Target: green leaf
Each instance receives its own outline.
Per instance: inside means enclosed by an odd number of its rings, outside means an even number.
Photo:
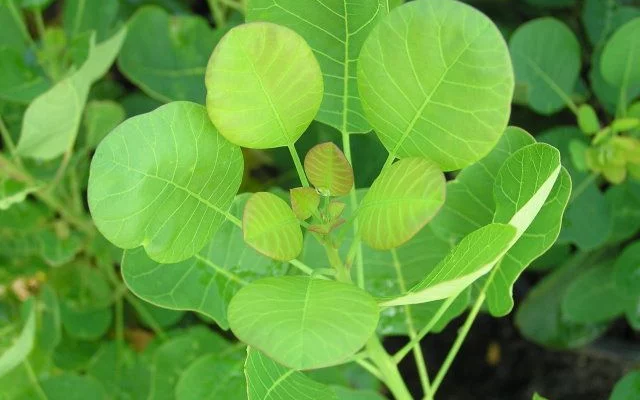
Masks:
[[[5,47],[16,50],[20,53],[27,49],[29,42],[29,33],[26,28],[26,23],[22,14],[16,4],[16,0],[5,0],[0,3],[0,25],[2,28],[2,35],[0,35],[0,47]]]
[[[543,132],[538,138],[543,142],[551,144],[560,151],[564,166],[571,175],[573,194],[564,216],[562,228],[558,239],[558,243],[566,243],[570,242],[576,244],[581,250],[586,251],[594,249],[605,243],[610,236],[613,222],[612,211],[608,203],[598,187],[593,175],[578,171],[570,161],[569,143],[573,140],[584,140],[585,136],[576,127],[560,126]]]
[[[6,210],[13,205],[24,201],[28,195],[38,190],[39,187],[26,184],[12,179],[4,178],[0,175],[0,210]]]
[[[17,50],[12,47],[0,47],[0,72],[2,76],[2,80],[0,80],[0,98],[7,101],[27,104],[51,87],[52,84],[43,70],[32,57],[25,57],[25,50]]]
[[[535,394],[533,395],[532,400],[548,400],[548,399],[542,396],[537,393],[533,393]]]
[[[302,37],[290,29],[270,23],[258,22],[238,26],[227,33],[215,49],[208,64],[205,82],[207,89],[207,109],[212,121],[229,141],[244,147],[261,149],[288,146],[292,146],[307,128],[316,115],[322,100],[323,82],[319,65],[311,50]],[[267,47],[274,51],[264,51]]]
[[[600,61],[600,67],[602,75],[607,82],[620,90],[620,96],[621,106],[626,108],[631,93],[636,93],[640,84],[640,71],[637,67],[640,63],[640,22],[640,18],[635,18],[618,29],[607,42],[604,47]]]
[[[87,375],[97,379],[103,386],[107,394],[107,399],[146,399],[149,392],[151,371],[150,370],[151,364],[149,359],[142,354],[138,354],[125,343],[120,343],[113,341],[103,342],[98,352],[92,357],[91,362],[87,370]]]
[[[287,1],[265,0],[249,0],[247,4],[247,22],[266,21],[285,26],[295,31],[305,39],[317,57],[324,79],[324,96],[316,119],[333,127],[344,133],[356,133],[369,132],[371,128],[364,115],[361,105],[356,76],[358,56],[365,40],[374,26],[387,13],[382,1],[353,2],[349,1],[334,2],[316,1],[309,3],[292,0]]]
[[[153,6],[139,8],[128,23],[130,33],[124,44],[118,60],[118,66],[124,75],[148,95],[163,102],[186,100],[203,104],[205,99],[205,89],[202,84],[208,59],[214,47],[224,32],[212,31],[206,20],[197,16],[171,16],[161,8]]]
[[[39,349],[51,354],[61,341],[62,334],[61,331],[61,324],[60,307],[56,293],[50,285],[44,284],[40,289],[38,296],[38,330],[36,339],[36,343]]]
[[[607,322],[623,314],[625,309],[626,299],[617,289],[615,281],[614,269],[609,263],[596,266],[591,269],[570,283],[562,302],[562,315],[568,321],[586,324],[587,323]]]
[[[500,167],[509,156],[519,149],[535,142],[532,136],[522,129],[510,126],[506,130],[490,153],[479,161],[465,168],[457,175],[455,179],[447,182],[445,204],[430,224],[436,233],[445,240],[455,243],[468,234],[492,222],[495,210],[495,202],[493,194],[493,186]]]
[[[26,316],[24,324],[19,334],[14,338],[10,338],[4,337],[0,344],[1,348],[0,361],[0,378],[22,363],[28,356],[33,348],[36,332],[36,322],[35,299],[29,299],[24,303],[23,310]]]
[[[613,225],[609,239],[609,243],[616,243],[630,238],[636,234],[640,229],[640,199],[636,199],[631,192],[633,183],[628,180],[620,185],[613,185],[608,188],[604,196],[612,213]]]
[[[329,386],[316,382],[300,372],[285,367],[277,363],[257,350],[252,348],[248,348],[245,366],[245,372],[247,384],[247,392],[249,400],[267,400],[271,398],[276,398],[282,400],[298,400],[303,399],[326,400],[338,400],[336,394]]]
[[[343,387],[336,386],[332,386],[332,387],[336,394],[338,400],[382,400],[386,399],[380,394],[372,391],[359,390],[355,390]]]
[[[187,367],[180,376],[175,389],[176,400],[205,400],[228,399],[240,400],[247,399],[247,387],[243,369],[245,359],[239,356],[236,352],[228,354],[226,352],[222,354],[210,354],[200,357]]]
[[[365,196],[358,210],[359,232],[364,242],[375,249],[390,249],[398,246],[406,242],[418,232],[438,212],[445,200],[445,177],[435,164],[425,159],[412,157],[400,160],[381,172]]]
[[[579,106],[577,118],[580,129],[585,133],[590,135],[596,133],[600,128],[600,124],[597,116],[594,109],[588,104],[583,104]]]
[[[622,378],[618,381],[614,387],[609,400],[631,400],[640,397],[640,371],[634,371],[627,374]]]
[[[343,196],[348,194],[353,187],[354,183],[354,179],[352,167],[341,150],[333,142],[326,142],[315,146],[306,154],[304,162],[304,169],[309,180],[313,186],[326,196]]]
[[[76,254],[81,251],[84,244],[85,238],[78,233],[73,231],[66,235],[60,235],[52,230],[44,230],[37,235],[40,245],[40,255],[45,262],[51,266],[57,267],[72,261]]]
[[[297,257],[302,249],[303,238],[298,219],[287,203],[276,195],[266,192],[260,192],[252,195],[246,203],[242,221],[245,242],[259,252],[275,260],[288,261]]]
[[[480,159],[493,148],[507,124],[513,92],[513,77],[508,49],[498,29],[485,15],[465,4],[455,1],[445,0],[436,2],[422,1],[411,2],[395,9],[372,30],[361,51],[358,66],[358,86],[365,114],[379,138],[392,155],[402,158],[416,156],[426,157],[436,162],[444,170],[460,169]]]
[[[511,37],[509,43],[516,79],[516,86],[523,86],[529,106],[536,112],[547,115],[557,112],[571,102],[570,98],[577,81],[581,66],[580,46],[573,32],[562,22],[553,18],[546,17],[531,21],[520,26]]]
[[[640,241],[635,241],[627,246],[617,258],[614,265],[614,276],[616,287],[620,294],[632,297],[640,297]]]
[[[635,17],[640,15],[640,9],[632,6],[625,6],[623,1],[617,0],[612,1],[600,0],[586,0],[582,9],[582,20],[585,30],[590,41],[596,47],[601,46],[614,30]]]
[[[389,299],[382,302],[382,306],[390,306],[408,304],[417,304],[444,299],[457,295],[479,278],[488,273],[506,252],[516,239],[516,228],[510,225],[494,223],[479,229],[466,236],[452,250],[436,267],[427,274],[425,278],[402,295],[393,299]]]
[[[290,189],[290,196],[292,209],[297,218],[301,220],[307,220],[317,210],[320,203],[320,196],[314,188],[304,187]]]
[[[337,364],[344,361],[362,347],[374,332],[378,321],[378,306],[373,298],[366,292],[353,285],[333,281],[294,276],[261,279],[241,289],[232,300],[229,306],[228,315],[231,328],[235,335],[244,342],[259,349],[279,363],[296,370],[320,368]]]
[[[47,378],[40,382],[41,388],[48,400],[83,400],[87,399],[106,400],[107,397],[103,387],[97,380],[89,376],[83,376],[72,373],[64,373],[60,375],[54,375]]]
[[[229,344],[221,337],[202,326],[196,326],[184,334],[163,343],[156,351],[153,357],[151,371],[151,389],[147,398],[157,400],[175,400],[175,385],[182,374],[197,358],[210,353],[219,353],[228,349]]]
[[[85,146],[89,148],[96,148],[102,139],[112,130],[125,119],[125,110],[121,105],[113,101],[107,100],[93,100],[87,104],[84,116],[84,125],[86,133]]]
[[[189,259],[175,264],[161,264],[150,259],[142,248],[125,251],[121,265],[124,282],[131,291],[144,300],[160,307],[179,310],[192,310],[211,318],[223,329],[228,329],[227,312],[228,304],[235,293],[251,281],[263,277],[284,274],[288,265],[276,262],[256,252],[244,243],[241,229],[228,221],[223,224],[210,241],[200,252]],[[249,195],[244,194],[237,197],[230,210],[231,215],[240,216]]]
[[[567,321],[562,317],[561,305],[568,288],[575,278],[584,274],[586,256],[582,255],[575,257],[560,268],[555,270],[538,283],[528,294],[516,313],[516,325],[523,336],[527,339],[542,346],[561,349],[580,347],[592,341],[602,334],[607,327],[607,324],[597,323],[591,323],[585,324]]]
[[[29,106],[25,112],[20,139],[17,146],[18,153],[26,157],[48,160],[58,157],[73,146],[80,125],[82,114],[90,86],[93,83],[105,74],[113,62],[127,33],[126,28],[122,29],[107,40],[90,48],[90,53],[86,61],[75,73],[59,82],[49,90],[36,98]]]
[[[132,249],[142,245],[151,259],[163,263],[182,262],[200,251],[222,224],[240,184],[243,170],[243,161],[240,149],[225,140],[216,130],[207,117],[204,107],[189,102],[174,102],[161,107],[150,113],[128,119],[106,137],[98,147],[91,164],[88,192],[88,200],[93,219],[101,233],[119,248]]]
[[[63,25],[68,38],[72,38],[87,32],[95,31],[98,40],[104,40],[110,32],[118,15],[119,3],[117,0],[66,0],[63,4]]]
[[[529,264],[542,255],[554,244],[560,232],[562,219],[571,191],[571,180],[567,171],[563,167],[553,187],[553,188],[533,221],[518,240],[509,250],[497,267],[497,271],[487,289],[487,302],[490,313],[494,316],[503,316],[511,312],[513,305],[513,286],[520,275]]]

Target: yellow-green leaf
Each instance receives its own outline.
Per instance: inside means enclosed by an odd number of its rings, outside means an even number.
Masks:
[[[304,169],[309,180],[322,194],[329,196],[343,196],[349,193],[354,184],[353,170],[350,164],[341,150],[333,142],[327,142],[314,146],[307,154],[304,161]]]
[[[258,22],[241,25],[229,31],[217,45],[208,64],[205,79],[207,91],[207,108],[212,121],[228,140],[240,146],[262,149],[293,145],[313,120],[319,108],[323,94],[323,81],[318,63],[309,47],[302,37],[290,29],[270,23]]]

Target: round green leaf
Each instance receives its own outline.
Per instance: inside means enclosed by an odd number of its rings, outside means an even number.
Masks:
[[[83,376],[72,373],[64,373],[60,375],[53,375],[43,380],[40,385],[47,399],[52,400],[80,400],[89,399],[103,400],[107,398],[103,385],[95,379],[89,376]]]
[[[207,109],[213,122],[228,140],[240,146],[263,149],[293,145],[310,124],[318,111],[323,95],[323,81],[319,65],[311,50],[303,38],[290,29],[270,23],[258,22],[238,26],[227,33],[215,49],[208,64],[205,81],[207,90]]]
[[[332,196],[343,196],[349,193],[354,184],[353,170],[349,162],[341,150],[333,142],[327,142],[314,146],[307,154],[304,161],[304,169],[309,180],[321,193]]]
[[[514,85],[510,59],[506,44],[497,28],[487,17],[468,5],[456,1],[444,0],[440,1],[415,1],[395,9],[372,30],[361,51],[358,67],[358,84],[365,114],[382,142],[391,153],[399,157],[422,156],[432,159],[444,170],[456,170],[477,161],[492,149],[507,125]]]
[[[600,124],[597,115],[592,107],[588,104],[582,104],[578,109],[578,113],[577,117],[579,126],[582,131],[587,134],[595,134],[600,128]]]
[[[205,89],[202,84],[208,59],[221,34],[212,30],[205,19],[197,16],[171,16],[160,7],[150,6],[140,8],[129,21],[129,33],[118,59],[118,67],[125,76],[151,97],[164,102],[183,100],[205,103]]]
[[[341,363],[361,348],[374,332],[378,321],[378,305],[368,293],[353,285],[327,280],[314,279],[300,276],[288,276],[276,278],[268,278],[257,281],[240,290],[229,304],[228,317],[232,331],[242,341],[258,349],[280,364],[298,370],[325,367]]]
[[[91,164],[88,191],[89,206],[97,227],[104,236],[118,247],[130,249],[143,245],[152,260],[163,263],[178,262],[195,255],[207,242],[222,224],[241,182],[243,169],[243,161],[240,149],[226,141],[209,121],[204,107],[189,102],[174,102],[161,107],[150,113],[131,118],[120,125],[105,138],[98,147]]]
[[[302,250],[303,237],[297,217],[285,201],[274,194],[265,192],[259,192],[251,196],[246,204],[243,216],[243,230],[245,242],[261,253],[277,260],[288,261],[298,256]]]
[[[509,42],[509,48],[511,52],[516,79],[516,84],[524,92],[529,106],[536,112],[547,115],[558,111],[566,106],[569,102],[578,78],[581,66],[580,45],[572,31],[562,22],[553,18],[540,18],[522,25],[514,32]]]
[[[600,62],[601,70],[603,76],[608,83],[625,91],[640,85],[640,56],[640,17],[632,20],[624,25],[616,31],[605,45]]]
[[[405,158],[393,164],[381,173],[365,196],[358,210],[358,216],[359,228],[362,240],[370,246],[376,249],[391,249],[404,243],[412,237],[429,221],[434,217],[444,203],[445,197],[445,177],[435,164],[425,159],[419,158]]]

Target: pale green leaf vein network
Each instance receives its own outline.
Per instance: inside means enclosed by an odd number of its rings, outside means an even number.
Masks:
[[[326,0],[314,0],[310,2],[302,2],[295,0],[249,0],[248,5],[247,21],[267,21],[284,25],[294,30],[305,38],[318,58],[325,81],[325,95],[318,114],[317,119],[334,127],[344,133],[358,133],[367,132],[371,129],[363,113],[358,94],[355,70],[358,55],[362,44],[377,20],[387,14],[378,1],[360,1],[346,0],[329,4]],[[330,6],[342,4],[335,9]]]

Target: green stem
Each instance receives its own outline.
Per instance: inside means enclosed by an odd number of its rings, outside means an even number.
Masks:
[[[363,257],[362,248],[359,237],[359,227],[357,217],[353,221],[354,242],[352,243],[355,253],[356,279],[358,287],[363,288],[365,283]],[[350,140],[350,136],[346,131],[342,131],[342,137],[343,151],[349,163],[353,165],[352,160],[352,156]],[[355,184],[355,183],[349,194],[351,210],[352,214],[355,214],[358,206],[357,194]],[[348,256],[347,261],[347,266],[351,265],[352,260]]]
[[[220,28],[224,27],[225,23],[225,19],[224,12],[223,8],[219,5],[219,0],[208,0],[208,4],[210,9],[211,14],[216,26],[216,28]]]
[[[70,161],[72,152],[72,149],[68,149],[64,154],[61,162],[57,169],[53,179],[49,185],[47,189],[49,192],[53,192],[64,176]]]
[[[378,338],[374,335],[368,342],[366,346],[370,359],[377,367],[380,372],[381,379],[391,392],[396,400],[412,400],[412,397],[398,369],[396,364],[383,347]]]
[[[378,379],[378,380],[383,381],[384,379],[380,372],[376,367],[364,360],[358,359],[357,359],[353,361],[362,367],[368,372]]]
[[[336,279],[341,282],[352,283],[352,280],[348,270],[344,265],[342,261],[336,248],[334,248],[330,243],[323,242],[324,247],[331,266],[336,270]]]
[[[431,396],[426,398],[429,399],[434,398],[437,391],[448,371],[469,332],[472,325],[475,320],[486,297],[486,289],[488,285],[486,283],[476,300],[476,301],[459,332],[457,337],[453,345],[449,351],[434,380],[432,386]],[[490,283],[492,276],[486,281]]]
[[[241,2],[237,2],[232,0],[219,0],[221,4],[223,4],[228,7],[234,9],[239,12],[243,14],[247,13],[246,12],[244,4],[240,1]]]
[[[70,187],[71,199],[74,209],[76,213],[81,213],[84,211],[84,207],[82,199],[82,194],[79,183],[78,178],[77,172],[75,168],[71,168],[69,176],[69,183]]]
[[[17,166],[23,168],[22,164],[15,145],[13,141],[10,133],[3,120],[0,115],[0,134],[3,140],[4,144],[8,150]]]
[[[412,346],[413,350],[414,358],[418,371],[420,382],[425,396],[430,396],[431,391],[430,386],[427,367],[424,359],[424,355],[419,341]],[[402,267],[399,259],[396,250],[392,248],[391,253],[393,260],[394,267],[396,271],[397,279],[401,293],[405,293],[407,290],[402,271]],[[415,339],[417,333],[414,325],[410,305],[404,305],[405,315],[405,321],[409,335],[410,340]]]
[[[30,382],[34,388],[39,398],[44,399],[42,400],[47,400],[47,397],[42,388],[28,359],[26,359],[23,363],[27,372],[28,377]]]
[[[300,180],[303,187],[308,187],[309,183],[305,173],[299,156],[295,148],[294,144],[288,145],[288,147],[296,169],[298,175]]]
[[[445,300],[445,301],[431,318],[425,327],[418,332],[416,336],[412,339],[400,350],[393,356],[395,362],[400,363],[409,352],[411,352],[412,348],[417,344],[429,333],[451,305],[457,296],[451,296]]]
[[[38,35],[41,40],[44,38],[45,34],[45,26],[43,18],[41,9],[40,8],[36,8],[33,12],[36,24],[36,28],[38,32]]]
[[[295,259],[289,261],[289,263],[298,269],[302,272],[308,275],[313,275],[320,278],[321,279],[328,279],[326,276],[319,274],[316,273],[316,271],[304,263],[299,260]]]

